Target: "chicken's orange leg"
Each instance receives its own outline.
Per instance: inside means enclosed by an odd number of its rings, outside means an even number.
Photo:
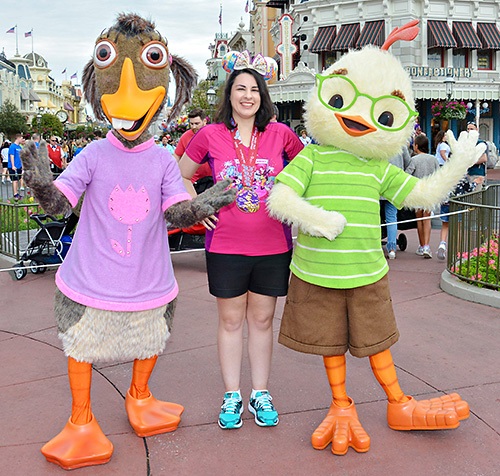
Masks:
[[[184,407],[178,404],[160,401],[153,397],[149,390],[148,383],[150,376],[157,360],[157,356],[147,359],[134,361],[132,382],[125,401],[127,414],[131,425],[138,436],[143,437],[150,436],[175,430],[180,422],[180,416],[184,409]]]
[[[369,450],[370,443],[370,439],[360,424],[353,401],[347,396],[345,386],[346,367],[345,356],[332,356],[324,357],[324,363],[331,389],[333,398],[330,408],[326,417],[313,434],[311,438],[312,446],[316,449],[323,449],[332,441],[332,452],[338,455],[342,455],[346,453],[349,446],[353,447],[357,452],[365,452]]]
[[[106,463],[110,460],[113,450],[113,446],[103,433],[91,411],[90,390],[91,386],[92,370],[90,363],[78,362],[70,357],[68,361],[68,374],[73,399],[71,417],[62,431],[55,437],[43,446],[41,450],[48,461],[57,464],[66,470],[87,466]]]
[[[428,400],[416,401],[413,397],[405,395],[399,385],[390,350],[386,350],[370,357],[370,362],[375,376],[388,397],[388,404],[387,417],[389,426],[393,429],[400,430],[450,429],[458,427],[459,421],[469,417],[469,405],[456,393]]]

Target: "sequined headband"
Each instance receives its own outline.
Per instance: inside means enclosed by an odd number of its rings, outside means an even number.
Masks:
[[[229,52],[223,57],[222,66],[224,70],[231,73],[235,70],[249,69],[253,69],[263,76],[266,81],[276,77],[278,68],[276,61],[272,58],[263,56],[258,54],[251,60],[250,53],[246,50],[240,53],[236,51]]]

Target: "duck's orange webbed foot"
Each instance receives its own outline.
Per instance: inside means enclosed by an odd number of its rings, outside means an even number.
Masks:
[[[63,430],[56,436],[42,447],[41,451],[48,461],[56,464],[66,470],[74,469],[87,466],[107,463],[110,459],[113,452],[113,445],[104,434],[101,429],[93,414],[90,423],[80,425],[76,425],[69,420]]]
[[[370,444],[370,438],[360,424],[353,401],[349,399],[350,405],[346,407],[339,407],[333,401],[326,417],[313,434],[311,438],[312,446],[316,449],[324,449],[331,441],[332,445],[332,453],[338,455],[342,455],[346,454],[349,447],[353,448],[358,452],[365,452],[369,450]]]
[[[151,395],[144,399],[137,399],[131,396],[130,391],[128,391],[126,396],[125,405],[129,421],[138,437],[145,437],[168,432],[173,431],[177,428],[181,420],[180,416],[184,410],[183,406],[178,404],[160,401]]]
[[[412,396],[407,402],[401,403],[388,403],[387,416],[389,427],[396,430],[424,430],[447,429],[453,429],[459,426],[460,420],[469,418],[469,406],[467,402],[463,401],[458,394],[455,393],[428,400],[417,401]]]

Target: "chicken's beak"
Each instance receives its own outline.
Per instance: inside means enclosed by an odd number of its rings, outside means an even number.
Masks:
[[[377,130],[374,126],[371,125],[364,119],[360,116],[349,116],[343,115],[339,113],[335,113],[336,117],[344,131],[351,136],[358,137]]]
[[[112,94],[103,94],[101,98],[101,102],[104,112],[112,124],[114,129],[126,139],[132,141],[138,138],[146,128],[161,104],[167,92],[163,86],[159,86],[149,90],[142,90],[138,87],[133,64],[130,58],[126,58],[123,64],[121,74],[119,86],[118,90]]]

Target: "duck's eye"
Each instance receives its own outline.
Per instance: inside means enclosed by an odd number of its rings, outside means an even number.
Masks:
[[[113,43],[108,40],[104,40],[97,43],[94,50],[94,61],[95,65],[99,68],[105,68],[111,65],[115,60],[117,56],[116,49]]]
[[[336,109],[340,109],[343,107],[344,103],[343,97],[339,94],[334,94],[336,95],[332,96],[328,102],[328,103],[331,107]]]
[[[394,116],[391,112],[387,111],[385,111],[378,117],[377,122],[381,125],[387,127],[392,127],[394,123]]]
[[[145,45],[141,53],[141,60],[147,67],[151,68],[158,69],[162,68],[166,66],[168,61],[168,52],[166,46],[162,43],[155,41],[149,43]]]

